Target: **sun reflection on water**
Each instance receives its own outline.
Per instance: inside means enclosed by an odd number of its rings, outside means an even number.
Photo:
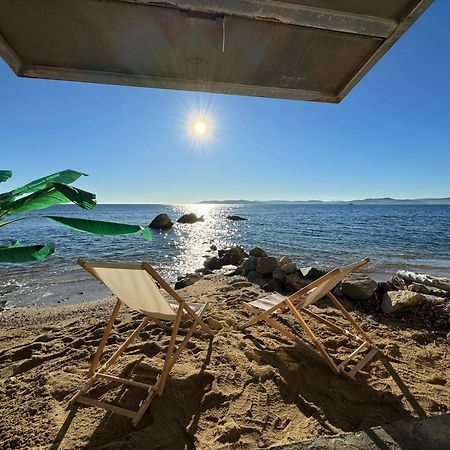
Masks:
[[[197,269],[203,266],[205,257],[213,256],[214,252],[210,248],[213,243],[218,248],[223,248],[231,245],[235,237],[236,232],[223,216],[223,211],[224,207],[220,205],[200,204],[193,204],[191,205],[175,205],[174,208],[179,216],[188,213],[194,213],[198,216],[203,216],[204,220],[193,224],[178,224],[174,229],[175,235],[174,242],[180,253],[179,257],[175,259],[174,263],[171,269],[174,273],[183,274],[189,272],[193,272]]]

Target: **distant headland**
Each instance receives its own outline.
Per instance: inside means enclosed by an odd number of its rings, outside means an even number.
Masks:
[[[197,202],[200,204],[357,204],[380,205],[392,205],[405,204],[418,205],[422,204],[435,205],[450,205],[450,197],[440,198],[405,199],[396,199],[387,197],[385,198],[370,198],[355,200],[342,201],[306,200],[269,200],[265,201],[253,200],[245,200],[241,199],[237,200],[208,200]]]

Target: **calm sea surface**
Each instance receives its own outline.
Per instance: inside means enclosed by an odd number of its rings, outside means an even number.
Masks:
[[[54,241],[57,245],[57,254],[42,262],[10,266],[0,264],[0,301],[7,301],[9,307],[90,301],[109,292],[76,265],[77,258],[134,261],[148,261],[173,283],[178,275],[201,268],[205,256],[212,254],[209,248],[214,243],[219,248],[239,243],[248,249],[257,245],[277,256],[289,255],[301,265],[329,268],[352,262],[368,255],[372,260],[367,270],[374,273],[389,274],[401,269],[424,272],[439,276],[450,276],[450,206],[416,205],[384,206],[362,205],[100,205],[93,211],[87,212],[72,205],[64,205],[44,211],[49,214],[117,221],[145,226],[159,213],[168,213],[174,221],[187,211],[204,215],[206,221],[193,224],[176,224],[171,230],[153,233],[153,241],[149,242],[139,235],[119,237],[96,236],[78,232],[55,225],[44,219],[22,221],[0,229],[0,245],[16,239],[27,245]],[[246,217],[249,221],[235,222],[225,219],[230,213]]]

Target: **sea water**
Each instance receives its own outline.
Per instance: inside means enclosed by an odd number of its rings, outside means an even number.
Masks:
[[[42,213],[120,222],[147,226],[158,213],[167,213],[176,224],[168,231],[153,231],[153,241],[146,241],[141,235],[115,236],[98,236],[79,232],[56,225],[43,218],[20,221],[0,229],[0,245],[16,240],[29,245],[54,241],[57,246],[56,254],[41,262],[16,265],[0,264],[0,301],[7,301],[8,307],[31,306],[87,301],[107,295],[109,291],[76,265],[77,258],[117,261],[148,261],[172,283],[179,276],[203,266],[205,256],[212,256],[211,244],[221,248],[240,244],[248,250],[255,246],[260,246],[273,256],[287,255],[303,266],[330,268],[353,262],[366,256],[372,259],[365,271],[388,276],[401,269],[423,272],[438,276],[450,276],[450,205],[364,205],[330,204],[257,204],[223,205],[196,204],[190,205],[99,205],[92,211],[85,211],[73,205],[54,206]],[[177,224],[175,220],[188,211],[204,216],[204,221],[193,224]],[[230,221],[227,216],[237,214],[249,220],[243,221]]]

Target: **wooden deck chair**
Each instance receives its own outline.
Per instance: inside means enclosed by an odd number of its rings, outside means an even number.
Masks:
[[[117,296],[117,300],[89,370],[87,380],[76,395],[70,400],[69,405],[77,402],[91,406],[100,407],[131,418],[135,427],[155,397],[163,393],[168,375],[190,338],[198,328],[212,337],[214,333],[201,319],[208,305],[201,303],[188,303],[146,262],[134,264],[125,263],[89,262],[79,259],[78,263],[87,271],[104,284]],[[146,326],[150,320],[165,329],[164,321],[169,321],[173,323],[171,337],[162,370],[155,384],[151,385],[129,379],[120,378],[107,373],[119,357]],[[85,395],[98,379],[104,379],[141,388],[147,391],[147,396],[141,402],[137,411],[127,409],[91,398]],[[110,358],[100,366],[100,359],[122,303],[126,304],[130,308],[143,314],[144,318],[140,324]],[[180,323],[183,317],[190,318],[193,322],[180,346],[175,350],[176,339],[180,329]],[[173,301],[165,299],[156,282],[172,297]]]
[[[354,380],[356,374],[369,364],[384,356],[360,326],[333,294],[331,290],[350,273],[368,263],[370,258],[366,258],[354,264],[333,270],[289,296],[284,296],[278,293],[274,293],[270,295],[245,304],[246,308],[256,315],[238,328],[244,329],[261,321],[265,322],[306,350],[311,351],[323,358],[333,372]],[[350,355],[337,365],[311,329],[303,317],[303,313],[327,326],[335,333],[344,335],[359,345]],[[326,318],[308,309],[310,305],[325,296],[329,298],[334,305],[342,314],[354,330],[352,333],[338,326]],[[308,344],[276,320],[276,316],[290,311],[303,329],[313,345]],[[348,369],[349,363],[354,363],[352,368]]]

